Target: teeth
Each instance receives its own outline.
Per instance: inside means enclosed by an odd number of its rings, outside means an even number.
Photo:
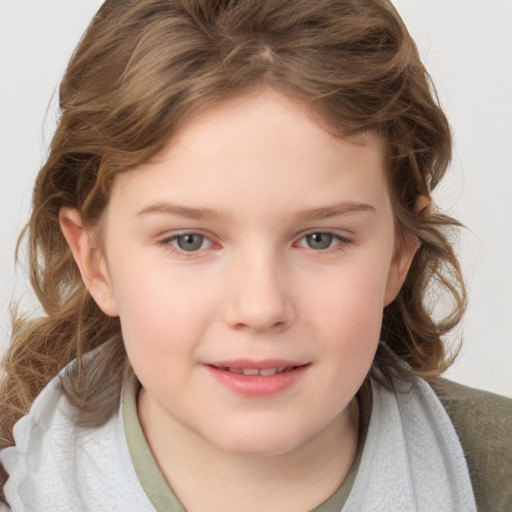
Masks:
[[[259,370],[257,369],[244,368],[243,370],[243,374],[247,376],[253,375],[257,375],[259,374]]]
[[[254,376],[258,375],[265,376],[271,376],[280,373],[293,370],[295,368],[292,366],[288,367],[278,367],[262,369],[252,368],[246,368],[224,367],[219,367],[219,369],[233,373],[238,374],[242,374],[248,376]]]
[[[230,372],[236,374],[242,374],[248,376],[271,376],[282,373],[295,370],[296,366],[278,367],[267,368],[263,369],[253,368],[229,367],[221,366],[216,366],[218,370]]]
[[[259,374],[263,376],[270,376],[275,374],[279,371],[278,370],[277,368],[270,368],[266,369],[263,369],[259,370]]]

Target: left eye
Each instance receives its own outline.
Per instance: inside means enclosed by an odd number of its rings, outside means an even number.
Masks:
[[[332,234],[327,232],[317,232],[308,234],[301,238],[299,245],[303,247],[307,247],[311,249],[318,250],[323,250],[327,249],[331,247],[340,241],[339,238]]]
[[[192,252],[209,247],[210,241],[203,235],[196,234],[190,233],[185,234],[176,236],[169,240],[170,243],[180,250],[188,252]]]

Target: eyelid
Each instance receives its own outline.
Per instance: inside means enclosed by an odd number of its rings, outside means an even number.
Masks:
[[[215,243],[212,236],[200,230],[180,230],[182,231],[174,232],[158,239],[157,244],[163,247],[173,253],[177,253],[185,256],[190,257],[212,247]],[[193,235],[201,237],[209,242],[208,247],[201,248],[194,251],[187,251],[180,248],[173,244],[174,241],[181,237],[187,236],[188,235]]]
[[[309,229],[304,231],[298,235],[297,240],[299,240],[309,235],[318,233],[330,235],[342,241],[346,241],[347,242],[351,241],[351,237],[341,234],[338,230],[334,229],[326,228],[319,228],[315,229]]]
[[[314,249],[304,246],[300,246],[314,251],[319,253],[337,249],[343,248],[352,243],[354,241],[348,237],[341,234],[333,229],[323,228],[325,229],[319,228],[321,229],[312,229],[305,231],[298,236],[295,243],[298,244],[301,240],[305,239],[308,235],[317,234],[317,233],[326,234],[331,236],[339,241],[336,245],[322,250]]]

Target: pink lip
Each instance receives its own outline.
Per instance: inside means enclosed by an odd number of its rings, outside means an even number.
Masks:
[[[231,391],[246,397],[268,397],[282,392],[294,385],[304,374],[309,365],[303,363],[276,359],[259,361],[243,359],[238,360],[222,361],[206,364],[205,366],[219,383],[226,387]],[[234,373],[228,370],[228,368],[265,370],[275,368],[287,368],[281,373],[276,373],[272,375],[245,375],[242,373]]]

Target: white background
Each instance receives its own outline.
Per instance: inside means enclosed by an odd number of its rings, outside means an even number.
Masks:
[[[395,4],[416,40],[425,63],[436,83],[441,101],[452,124],[455,140],[455,155],[449,178],[434,198],[438,205],[470,227],[462,238],[459,250],[469,284],[470,306],[461,331],[456,334],[464,338],[463,348],[455,365],[448,371],[447,376],[462,383],[512,396],[512,69],[512,0],[395,0]],[[6,346],[9,338],[8,304],[12,298],[23,296],[23,303],[32,313],[38,310],[30,297],[22,265],[15,270],[14,251],[16,237],[28,217],[31,190],[36,172],[42,163],[54,125],[56,90],[66,62],[101,0],[0,0],[0,332],[0,349]]]

